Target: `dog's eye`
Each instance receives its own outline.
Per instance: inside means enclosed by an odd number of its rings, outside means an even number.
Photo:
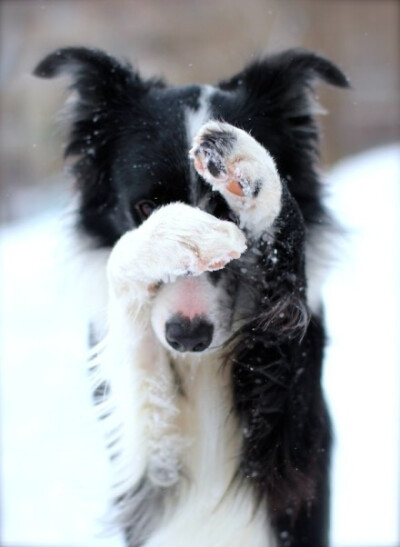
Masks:
[[[137,212],[141,220],[143,221],[149,217],[156,207],[156,205],[150,200],[141,200],[135,204],[135,209]]]

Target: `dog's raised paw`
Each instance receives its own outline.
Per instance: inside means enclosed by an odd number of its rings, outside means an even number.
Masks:
[[[194,160],[194,166],[198,173],[217,190],[229,193],[240,198],[247,198],[256,197],[260,191],[263,183],[262,176],[262,170],[266,151],[247,133],[227,123],[214,121],[210,121],[204,125],[194,140],[193,146],[189,153],[190,157]]]
[[[221,122],[212,120],[203,125],[194,140],[189,155],[192,159],[194,167],[199,175],[224,197],[233,210],[239,215],[242,225],[252,228],[257,233],[270,225],[279,213],[281,196],[281,181],[274,160],[266,149],[249,134],[242,130],[225,122]]]
[[[199,275],[206,271],[212,271],[223,268],[228,262],[239,257],[246,249],[246,239],[244,234],[234,223],[221,220],[206,212],[183,203],[176,202],[163,207],[154,212],[142,226],[123,235],[112,250],[108,263],[108,272],[110,281],[118,293],[127,292],[135,281],[144,281],[151,291],[158,281],[168,282],[173,281],[176,277],[186,275]]]

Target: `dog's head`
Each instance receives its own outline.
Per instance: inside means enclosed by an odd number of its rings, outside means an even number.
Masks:
[[[71,116],[71,128],[65,153],[70,158],[79,196],[77,227],[93,239],[93,244],[99,247],[112,247],[124,232],[139,226],[160,206],[178,201],[199,207],[221,219],[236,220],[223,198],[211,189],[193,170],[188,155],[192,140],[201,125],[209,119],[221,119],[248,132],[269,151],[276,162],[279,173],[298,202],[307,226],[320,225],[325,213],[321,204],[315,161],[318,148],[318,133],[314,118],[316,110],[312,95],[313,85],[318,78],[337,86],[347,86],[346,78],[332,63],[313,53],[301,50],[291,50],[254,63],[232,78],[213,86],[170,87],[160,80],[142,78],[137,71],[100,51],[81,48],[65,48],[57,51],[45,58],[34,71],[37,76],[49,78],[65,73],[71,76],[75,94]],[[233,332],[235,321],[262,314],[257,284],[265,284],[264,266],[259,259],[261,242],[252,242],[247,253],[222,271],[189,278],[180,278],[173,283],[160,284],[155,290],[152,320],[154,329],[163,344],[175,350],[200,352],[223,344]],[[275,313],[282,312],[278,305]]]

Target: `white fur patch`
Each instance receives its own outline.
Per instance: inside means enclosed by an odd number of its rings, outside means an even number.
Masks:
[[[199,99],[199,107],[195,110],[189,107],[186,111],[186,128],[189,145],[193,140],[204,123],[209,120],[210,116],[209,105],[209,99],[215,91],[213,87],[209,85],[201,86],[201,91]]]
[[[197,109],[187,108],[185,112],[185,122],[188,146],[188,151],[196,135],[204,123],[208,121],[210,117],[209,99],[215,91],[213,87],[209,85],[205,85],[201,87],[199,102],[199,106]],[[200,203],[196,193],[198,186],[196,182],[196,175],[192,165],[191,166],[191,183],[189,188],[191,193],[191,201],[194,203]]]

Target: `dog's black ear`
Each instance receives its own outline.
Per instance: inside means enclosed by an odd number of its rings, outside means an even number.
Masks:
[[[119,137],[141,124],[145,115],[144,110],[145,97],[149,88],[163,83],[153,80],[142,80],[138,73],[127,63],[122,63],[109,55],[99,50],[80,47],[71,47],[57,50],[43,59],[34,70],[34,75],[44,78],[51,78],[64,74],[70,76],[71,80],[70,88],[76,95],[69,108],[68,117],[70,124],[70,130],[65,150],[65,157],[71,157],[72,169],[80,196],[78,224],[87,232],[97,237],[101,244],[110,245],[129,227],[131,222],[126,205],[122,204],[113,174],[113,167]]]
[[[291,49],[254,62],[248,66],[240,73],[230,79],[219,84],[221,89],[225,90],[236,91],[237,103],[233,107],[239,122],[243,120],[244,129],[252,131],[253,137],[259,123],[265,129],[265,123],[273,125],[273,129],[276,134],[280,133],[279,126],[283,129],[289,129],[286,122],[300,128],[307,125],[309,130],[313,129],[312,124],[313,115],[322,111],[313,96],[314,85],[320,80],[334,86],[345,88],[350,86],[349,81],[337,66],[328,60],[315,53],[301,49]]]
[[[264,93],[277,95],[286,97],[292,95],[295,90],[312,86],[317,79],[321,80],[332,85],[345,88],[350,86],[348,79],[338,67],[325,58],[313,52],[301,49],[291,49],[281,53],[253,62],[245,70],[226,81],[219,83],[222,89],[231,90],[243,86],[255,94]]]
[[[84,154],[89,150],[91,155],[96,154],[100,145],[116,135],[124,125],[128,111],[131,117],[138,108],[138,102],[147,91],[150,85],[154,85],[154,81],[143,81],[137,72],[127,63],[123,64],[111,56],[99,50],[80,47],[71,47],[57,50],[43,59],[34,70],[33,75],[44,78],[51,78],[66,74],[72,79],[70,89],[77,92],[77,97],[73,104],[71,117],[72,123],[70,139],[65,152],[66,156],[77,154]]]
[[[129,87],[139,93],[144,87],[138,73],[134,71],[128,63],[123,64],[111,56],[100,50],[81,47],[70,47],[57,50],[45,57],[35,68],[33,75],[44,78],[53,78],[65,74],[71,75],[73,81],[71,87],[77,90],[83,100],[96,100],[101,99],[114,101],[119,93],[123,92]]]

